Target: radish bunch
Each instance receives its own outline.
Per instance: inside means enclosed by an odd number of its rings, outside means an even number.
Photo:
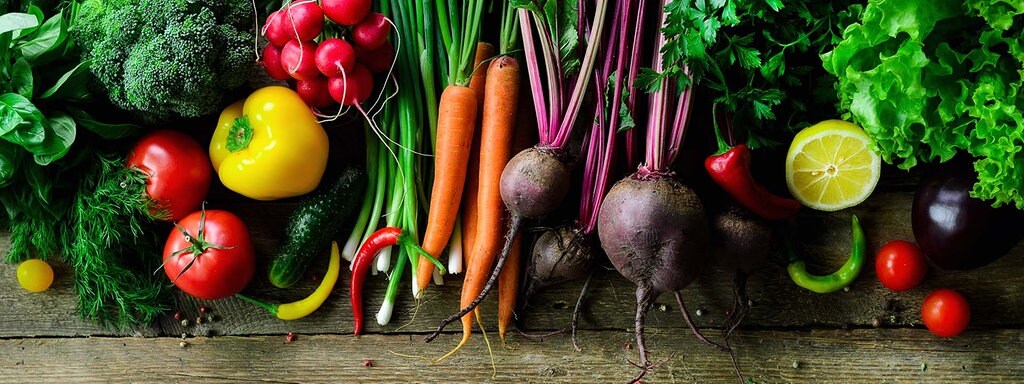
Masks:
[[[388,39],[392,23],[385,16],[371,11],[371,0],[297,0],[268,15],[262,33],[270,43],[263,50],[261,64],[272,79],[288,81],[304,101],[313,108],[323,108],[338,104],[357,107],[370,98],[374,87],[374,74],[386,72],[391,68],[395,54],[394,49]]]

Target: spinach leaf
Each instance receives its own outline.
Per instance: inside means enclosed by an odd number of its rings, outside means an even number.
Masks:
[[[98,135],[104,139],[111,140],[123,138],[136,135],[141,129],[139,125],[122,123],[122,124],[99,122],[86,112],[78,108],[68,107],[67,109],[71,116],[73,117],[80,127],[84,128]]]

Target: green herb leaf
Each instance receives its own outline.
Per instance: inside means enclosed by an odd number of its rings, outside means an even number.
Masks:
[[[42,146],[35,150],[30,150],[34,155],[35,162],[40,165],[47,165],[65,156],[76,138],[76,123],[71,117],[62,112],[55,112],[48,119],[48,130],[46,130],[46,138]]]
[[[77,108],[68,107],[68,112],[75,120],[78,126],[94,133],[107,140],[119,139],[137,135],[142,128],[136,124],[119,123],[105,123],[96,120],[86,112]]]
[[[39,25],[39,20],[33,15],[25,13],[9,13],[0,15],[0,34],[8,32],[17,31],[35,27]]]
[[[55,84],[38,97],[41,99],[66,99],[78,101],[82,101],[87,100],[90,96],[88,88],[88,82],[91,76],[89,70],[91,61],[87,60],[80,63],[60,77]]]
[[[15,88],[11,90],[27,98],[31,98],[33,94],[33,77],[32,68],[28,61],[23,58],[19,58],[14,64],[12,68],[11,79],[11,84]]]
[[[66,39],[68,34],[61,15],[55,15],[46,20],[34,33],[25,37],[29,40],[17,46],[22,55],[34,64],[39,65],[45,62],[39,59],[44,55],[52,51],[57,51]]]
[[[16,179],[15,177],[19,168],[21,149],[17,146],[11,143],[1,140],[0,141],[0,188],[7,187]]]

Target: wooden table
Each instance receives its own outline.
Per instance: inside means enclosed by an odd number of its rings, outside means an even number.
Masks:
[[[445,287],[433,287],[418,304],[406,292],[400,297],[391,326],[377,326],[372,317],[383,295],[385,280],[379,276],[372,279],[367,295],[369,335],[353,337],[345,274],[328,303],[311,317],[293,322],[278,321],[264,311],[235,299],[205,302],[181,296],[177,308],[193,320],[202,304],[212,309],[217,321],[184,326],[169,316],[148,328],[125,333],[102,329],[77,318],[70,271],[58,265],[55,286],[45,293],[30,294],[17,287],[14,265],[0,265],[0,382],[142,381],[205,382],[623,382],[636,372],[626,359],[636,359],[633,344],[634,287],[611,270],[598,273],[582,316],[579,353],[564,334],[536,342],[513,334],[505,347],[490,333],[493,361],[479,332],[462,352],[439,364],[431,361],[454,346],[460,335],[449,332],[428,345],[422,339],[446,315],[457,307],[459,284],[453,277]],[[1024,382],[1024,248],[1018,246],[1007,256],[986,267],[967,272],[932,271],[923,286],[910,292],[894,293],[880,286],[870,265],[849,290],[821,296],[798,288],[789,279],[780,260],[769,264],[748,283],[753,306],[733,344],[745,375],[758,383]],[[839,266],[848,255],[850,211],[860,216],[873,251],[890,239],[912,239],[909,211],[913,179],[902,183],[886,183],[866,202],[851,210],[832,214],[805,211],[799,219],[804,253],[816,257],[811,268],[820,273]],[[646,382],[736,382],[727,356],[698,342],[685,326],[673,300],[665,294],[649,315],[648,340],[654,360],[664,360],[648,377]],[[919,306],[925,294],[939,287],[957,288],[968,298],[974,311],[970,329],[955,339],[941,339],[930,334],[919,322]],[[703,278],[685,290],[685,297],[698,325],[713,337],[731,301],[731,275],[713,265]],[[534,300],[525,325],[531,330],[556,330],[568,325],[581,282],[551,289]],[[249,222],[262,260],[274,248],[291,204],[237,204],[230,208]],[[309,292],[316,283],[310,280],[291,290],[270,289],[261,269],[250,291],[256,297],[279,302],[291,301]],[[494,330],[494,298],[484,305],[489,330]],[[9,236],[0,234],[0,254],[6,254]],[[293,343],[284,341],[289,331],[299,335]]]

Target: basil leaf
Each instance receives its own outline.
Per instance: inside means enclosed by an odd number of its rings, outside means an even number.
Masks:
[[[133,124],[104,123],[96,120],[86,112],[80,109],[68,107],[68,111],[80,127],[84,128],[98,135],[102,138],[108,140],[112,140],[137,135],[141,128],[140,126]]]
[[[7,186],[16,179],[15,176],[19,167],[22,150],[16,145],[0,140],[0,188]]]
[[[7,93],[0,96],[0,116],[0,137],[19,145],[22,144],[22,140],[16,140],[8,138],[8,136],[21,130],[31,129],[35,124],[41,124],[45,118],[30,100],[19,94],[15,93]],[[11,114],[12,112],[18,117],[16,118]]]
[[[35,162],[40,165],[47,165],[63,157],[67,154],[76,137],[76,125],[75,120],[68,115],[62,112],[56,112],[49,117],[48,122],[48,127],[43,144],[35,151],[30,150],[34,154]]]
[[[25,122],[25,120],[17,111],[14,107],[4,103],[0,103],[0,136],[12,131]]]
[[[14,88],[12,91],[16,92],[26,98],[31,98],[33,93],[33,75],[31,65],[23,58],[19,58],[15,63],[12,69],[11,82]]]
[[[41,64],[38,60],[42,55],[52,50],[56,50],[67,38],[67,32],[60,14],[48,18],[39,28],[35,33],[30,36],[28,41],[19,45],[19,49],[24,57],[34,64]]]
[[[4,33],[14,31],[18,31],[30,28],[33,28],[39,25],[39,21],[34,15],[25,13],[8,13],[0,16],[0,33]]]
[[[63,99],[82,100],[87,99],[89,95],[88,88],[88,82],[90,78],[89,66],[92,62],[87,60],[80,63],[60,77],[55,84],[38,97],[41,99]]]
[[[28,165],[30,166],[23,167],[26,180],[38,199],[47,205],[51,204],[51,192],[53,188],[53,185],[45,167]]]

